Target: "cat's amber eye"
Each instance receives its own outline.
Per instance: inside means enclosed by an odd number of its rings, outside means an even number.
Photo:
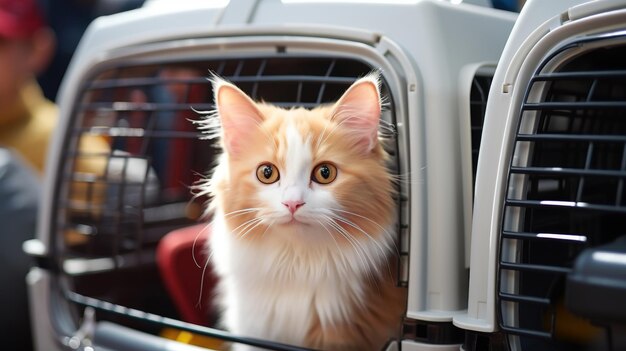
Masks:
[[[337,168],[333,165],[329,163],[321,163],[315,167],[310,178],[314,181],[320,184],[328,184],[332,182],[336,179],[337,175]]]
[[[279,172],[277,168],[273,164],[269,163],[265,163],[260,165],[257,169],[256,174],[259,181],[265,184],[270,184],[274,183],[279,180]]]

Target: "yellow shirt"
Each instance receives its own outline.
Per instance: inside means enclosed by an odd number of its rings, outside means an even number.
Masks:
[[[0,107],[0,146],[11,148],[21,155],[39,174],[43,175],[49,143],[58,121],[58,110],[55,104],[45,98],[34,79],[24,86],[17,101],[11,106]],[[82,152],[105,153],[109,151],[108,142],[100,136],[86,135],[81,137],[79,148]],[[102,160],[95,160],[87,158],[78,159],[75,169],[76,172],[87,173],[102,175],[106,162]]]
[[[11,148],[21,155],[39,174],[43,174],[48,144],[58,119],[58,112],[56,106],[44,97],[38,85],[33,81],[24,86],[17,101],[11,106],[0,107],[0,146]]]

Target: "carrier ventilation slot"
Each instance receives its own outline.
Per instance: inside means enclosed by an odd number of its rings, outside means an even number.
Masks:
[[[487,100],[493,76],[493,71],[490,74],[477,72],[472,81],[472,84],[470,92],[470,113],[471,135],[472,163],[472,169],[473,183],[475,183],[477,166],[479,151],[482,135],[484,120],[486,110]]]
[[[610,242],[626,232],[626,124],[626,44],[597,49],[592,49],[561,64],[556,71],[538,70],[530,82],[521,111],[509,173],[500,244],[499,276],[500,326],[506,332],[517,337],[523,349],[544,350],[575,349],[578,342],[570,339],[565,331],[568,327],[567,314],[563,307],[564,280],[578,254],[585,248]],[[561,55],[546,61],[541,67],[551,66],[550,61],[567,55],[567,49],[562,49]]]

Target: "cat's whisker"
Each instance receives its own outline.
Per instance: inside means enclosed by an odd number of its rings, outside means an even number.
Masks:
[[[347,240],[351,245],[354,249],[357,255],[362,262],[364,267],[366,268],[366,274],[370,280],[375,282],[376,280],[372,271],[372,267],[376,267],[375,263],[372,258],[368,256],[366,250],[362,246],[360,242],[353,237],[331,217],[325,216],[327,220],[329,225],[333,228]]]
[[[240,234],[243,230],[245,230],[251,225],[257,221],[263,220],[261,218],[255,217],[244,222],[237,227],[232,230],[232,232],[236,234]]]
[[[365,231],[359,226],[351,221],[348,220],[342,217],[335,214],[332,215],[335,219],[340,221],[354,228],[362,233],[368,237],[377,247],[380,251],[381,253],[381,257],[385,257],[387,252],[385,252],[385,251],[378,241],[373,238],[370,234]],[[390,275],[390,278],[393,278],[393,273],[391,272],[391,268],[388,261],[385,261],[386,263],[387,268]],[[387,245],[387,249],[391,249],[388,247]]]
[[[198,239],[210,226],[210,224],[207,224],[202,228],[195,237],[192,246],[192,258],[194,263],[198,268],[202,268],[201,264],[200,266],[196,258],[195,251],[196,244]]]
[[[357,230],[363,234],[369,239],[376,244],[376,245],[379,249],[382,255],[385,256],[386,253],[382,246],[367,232],[358,225],[355,223],[343,217],[336,214],[332,214],[331,216],[336,220],[338,220],[348,225]]]
[[[275,220],[272,220],[272,222],[270,222],[269,226],[268,224],[265,230],[261,235],[262,239],[264,236],[271,227],[275,222]]]
[[[347,260],[343,251],[339,246],[339,245],[335,237],[330,231],[324,224],[323,222],[318,219],[316,219],[316,220],[329,235],[335,244],[336,248],[337,248],[337,252],[340,256],[341,260],[341,264],[345,267],[349,264],[348,260]]]
[[[320,224],[325,230],[333,240],[338,250],[338,252],[341,252],[341,250],[338,244],[338,243],[335,238],[325,225],[319,219],[315,219],[318,224]]]
[[[195,251],[195,247],[198,239],[202,233],[206,232],[210,226],[210,224],[206,224],[198,233],[194,239],[192,246],[192,258],[195,264],[198,268],[202,268],[202,274],[200,284],[200,290],[198,299],[197,303],[197,307],[201,307],[203,292],[206,271],[212,256],[212,252],[211,251],[203,266],[204,267],[200,266],[196,258]]]
[[[389,234],[387,230],[385,228],[375,221],[371,220],[371,219],[357,213],[341,209],[335,208],[329,208],[331,211],[344,213],[355,216],[359,218],[364,219],[372,223],[382,230],[386,232],[385,233]]]
[[[202,301],[204,285],[205,280],[206,276],[206,271],[213,255],[213,252],[211,251],[204,265],[201,278],[199,295],[196,307],[200,308],[202,305]]]
[[[354,251],[364,267],[369,267],[365,258],[362,253],[363,249],[355,243],[351,237],[336,223],[332,219],[328,218],[327,223],[339,234],[346,239],[347,242],[353,247]],[[369,279],[370,275],[369,268],[367,268],[366,273]]]
[[[253,225],[248,229],[247,229],[245,233],[244,233],[238,238],[241,239],[242,239],[250,233],[250,232],[263,223],[263,219],[260,219]]]
[[[244,214],[261,210],[261,208],[246,208],[244,209],[243,209],[232,211],[223,215],[224,217],[228,217],[234,215],[240,215]]]
[[[392,234],[384,227],[375,221],[371,220],[371,219],[353,212],[345,210],[334,208],[330,208],[331,211],[339,212],[349,214],[347,215],[352,215],[362,219],[366,220],[375,225],[379,228],[384,231],[385,234],[391,238],[393,238]]]
[[[366,263],[364,258],[360,256],[362,249],[362,247],[357,248],[354,244],[360,244],[353,237],[332,218],[328,216],[323,216],[323,217],[330,226],[334,229],[352,245],[355,250],[355,251],[359,256],[364,264],[364,266],[368,266]]]
[[[333,219],[329,218],[329,224],[339,232],[353,247],[355,251],[361,260],[365,269],[365,273],[368,280],[380,291],[380,287],[376,278],[379,273],[378,267],[375,263],[372,257],[368,255],[365,249],[360,242],[353,237],[340,225]],[[366,264],[368,260],[370,264]]]
[[[261,218],[255,218],[252,220],[248,221],[246,225],[237,232],[238,236],[239,234],[241,239],[241,235],[251,227],[263,221],[262,220]]]
[[[382,226],[378,223],[366,217],[350,211],[334,208],[330,208],[331,211],[339,212],[344,213],[350,215],[352,215],[370,222],[371,223],[375,225],[383,231],[387,237],[391,239],[389,242],[390,242],[393,247],[394,251],[395,254],[399,254],[399,249],[397,246],[395,238],[386,228]]]
[[[416,183],[411,178],[411,173],[405,173],[403,174],[390,174],[389,176],[393,183],[401,183],[411,185]]]

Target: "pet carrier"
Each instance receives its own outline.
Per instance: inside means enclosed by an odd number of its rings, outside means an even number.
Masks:
[[[626,229],[624,180],[626,169],[626,1],[528,1],[522,11],[499,62],[489,97],[477,174],[471,249],[470,284],[467,314],[454,317],[454,324],[461,328],[477,331],[466,339],[465,350],[482,350],[487,345],[498,345],[498,349],[523,350],[625,350],[624,330],[626,298],[625,251],[623,242]]]
[[[37,349],[44,350],[91,347],[120,350],[171,349],[173,341],[162,338],[173,330],[285,350],[291,347],[249,339],[210,329],[211,312],[195,304],[211,287],[209,274],[201,287],[203,256],[196,255],[198,266],[192,262],[193,238],[203,239],[202,227],[196,229],[205,199],[193,199],[188,188],[210,169],[216,152],[211,142],[203,139],[190,121],[200,117],[195,111],[212,110],[212,92],[208,77],[211,71],[235,83],[254,98],[285,106],[310,107],[335,100],[354,80],[378,68],[382,71],[382,91],[389,101],[381,119],[395,127],[390,147],[392,171],[400,175],[397,236],[401,255],[398,284],[409,289],[403,338],[392,342],[388,349],[421,350],[458,350],[464,334],[451,323],[454,316],[465,312],[467,299],[469,233],[471,213],[473,178],[487,94],[495,66],[517,15],[476,4],[433,0],[369,1],[289,1],[269,0],[220,2],[152,1],[141,9],[96,20],[87,30],[65,78],[58,99],[62,118],[50,152],[37,239],[26,244],[25,249],[38,260],[28,277]],[[85,146],[95,137],[108,147],[94,150]],[[196,348],[176,343],[180,350]]]

